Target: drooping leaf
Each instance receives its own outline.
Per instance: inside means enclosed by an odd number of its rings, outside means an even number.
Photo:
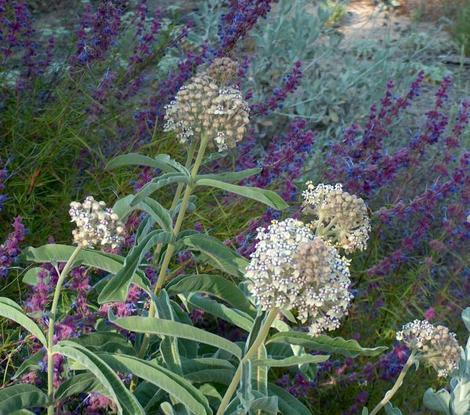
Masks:
[[[303,364],[322,363],[329,359],[329,356],[325,355],[310,355],[307,354],[299,356],[293,356],[283,359],[275,360],[277,359],[260,359],[252,360],[253,366],[281,367],[297,366]]]
[[[131,356],[116,354],[104,354],[100,356],[114,369],[121,372],[133,374],[140,378],[152,383],[165,391],[188,407],[195,415],[205,415],[211,413],[207,400],[201,392],[183,378],[167,369],[156,365],[151,362],[139,359]]]
[[[149,197],[144,198],[139,204],[132,204],[135,197],[134,195],[129,195],[117,201],[113,209],[122,221],[135,210],[140,210],[146,212],[161,228],[163,230],[167,232],[172,232],[172,219],[168,210],[155,200]]]
[[[340,337],[333,338],[325,335],[322,335],[314,337],[306,333],[289,331],[291,332],[282,332],[274,334],[267,342],[267,344],[274,343],[285,343],[303,346],[307,349],[323,352],[338,354],[349,357],[361,356],[375,356],[380,354],[388,348],[382,346],[371,348],[364,348],[355,340],[346,340]]]
[[[236,277],[243,277],[245,269],[248,264],[247,260],[231,249],[226,246],[217,239],[204,234],[195,234],[185,237],[183,240],[184,244],[192,251],[199,251],[207,258],[209,263],[216,268]]]
[[[128,153],[130,154],[120,155],[109,161],[105,168],[107,170],[115,169],[120,167],[129,166],[142,166],[151,167],[155,169],[159,169],[165,172],[174,172],[176,171],[185,172],[186,168],[179,163],[172,159],[169,155],[163,154],[158,155],[154,158],[136,153]]]
[[[247,312],[254,311],[253,307],[248,300],[242,290],[233,283],[222,276],[216,275],[198,274],[200,275],[191,275],[178,280],[169,284],[167,289],[170,294],[184,294],[201,292],[212,295],[226,302],[237,309]]]
[[[145,415],[143,408],[136,399],[129,391],[111,367],[96,354],[76,343],[71,341],[61,341],[53,347],[54,353],[58,353],[78,362],[82,366],[92,373],[103,386],[109,396],[116,404],[118,408],[118,412],[127,415]]]
[[[33,408],[46,407],[48,404],[48,400],[47,395],[34,385],[28,384],[17,384],[12,386],[0,389],[0,415],[10,415],[18,411],[29,408]]]
[[[40,369],[40,363],[43,359],[45,355],[45,349],[41,349],[33,354],[23,361],[19,367],[14,374],[13,379],[17,379],[18,378],[27,372]]]
[[[217,180],[209,179],[200,179],[195,182],[199,186],[207,186],[220,189],[232,193],[239,195],[243,197],[255,200],[264,204],[274,209],[281,210],[288,208],[288,204],[276,193],[270,190],[253,187],[248,187],[236,185]]]
[[[177,183],[188,184],[190,181],[190,176],[184,173],[178,172],[174,172],[170,173],[166,173],[152,180],[142,187],[142,189],[136,194],[134,198],[131,202],[131,206],[136,206],[144,200],[149,196],[158,190],[166,186]]]
[[[235,309],[232,309],[211,299],[203,297],[197,294],[190,294],[187,298],[188,302],[195,307],[203,310],[216,317],[224,320],[248,332],[250,331],[253,325],[253,319],[247,314]]]
[[[88,372],[84,372],[73,376],[66,380],[60,385],[55,394],[55,400],[63,400],[71,396],[79,394],[86,392],[99,392],[103,394],[107,394],[103,387],[93,374]]]
[[[28,331],[40,341],[43,345],[47,347],[47,342],[46,338],[41,329],[30,317],[28,317],[17,303],[10,299],[5,297],[0,297],[0,316],[4,317],[11,320],[20,325]]]
[[[114,275],[122,269],[125,258],[118,255],[92,250],[83,250],[77,255],[76,263],[102,270]],[[48,244],[37,248],[28,247],[24,252],[25,258],[29,261],[40,263],[50,263],[67,262],[76,247],[66,245],[54,244]],[[146,291],[150,291],[150,282],[142,271],[136,271],[131,281]]]
[[[120,327],[133,332],[167,336],[172,336],[206,344],[222,349],[230,353],[239,358],[241,357],[241,350],[239,346],[232,342],[224,338],[197,328],[178,322],[149,317],[131,316],[121,318],[113,319],[112,322]]]
[[[132,276],[137,272],[138,268],[141,263],[144,256],[148,251],[152,247],[157,243],[161,242],[165,243],[169,241],[172,237],[167,233],[158,230],[151,232],[141,241],[132,247],[124,261],[123,267],[116,274],[106,285],[99,294],[98,301],[100,304],[112,302],[121,302],[126,300],[129,287],[132,281]]]
[[[92,332],[92,333],[84,335],[74,339],[74,341],[92,351],[97,352],[119,353],[126,354],[134,354],[135,351],[131,343],[124,337],[121,334],[113,332]]]
[[[197,175],[196,181],[204,179],[210,179],[228,183],[233,183],[238,182],[244,179],[260,173],[263,170],[260,168],[251,168],[253,169],[248,169],[240,171],[232,172],[227,172],[212,174]]]

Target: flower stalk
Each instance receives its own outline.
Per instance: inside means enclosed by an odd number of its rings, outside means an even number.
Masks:
[[[379,413],[381,409],[385,407],[396,393],[402,385],[405,377],[408,371],[411,367],[417,360],[415,350],[410,355],[407,361],[401,371],[395,383],[391,389],[386,393],[384,397],[370,413],[370,415],[375,415]]]
[[[191,181],[186,186],[179,211],[173,229],[173,237],[175,240],[180,231],[189,203],[190,197],[194,188],[194,180],[195,180],[201,165],[208,143],[208,138],[207,134],[203,133],[201,139],[195,162],[191,170]],[[168,244],[160,269],[156,284],[154,288],[154,294],[158,296],[166,280],[166,272],[175,251],[175,245],[173,242]],[[146,334],[144,338],[140,349],[138,355],[140,358],[144,356],[149,344],[149,336]],[[154,318],[156,310],[153,300],[150,304],[148,316]],[[132,389],[136,386],[133,382],[130,389]],[[174,202],[175,208],[177,200],[175,196]]]
[[[219,407],[216,415],[223,415],[230,402],[232,397],[235,392],[240,380],[244,364],[249,360],[257,353],[259,348],[264,342],[275,319],[280,309],[276,308],[272,308],[268,314],[254,342],[240,362],[232,380],[228,387]]]
[[[56,315],[61,289],[66,278],[82,248],[81,246],[77,246],[68,260],[59,276],[54,292],[53,301],[49,317],[48,335],[47,342],[47,363],[48,385],[48,396],[50,405],[48,406],[47,413],[49,415],[54,415],[54,406],[53,401],[54,397],[53,376],[54,369],[53,358],[54,326],[56,319]]]

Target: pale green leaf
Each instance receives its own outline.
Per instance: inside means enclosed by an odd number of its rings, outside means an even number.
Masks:
[[[129,391],[111,367],[97,355],[84,347],[72,341],[62,341],[55,345],[53,349],[54,353],[58,353],[76,361],[92,373],[103,386],[111,399],[116,403],[120,414],[129,415],[145,415],[144,410],[134,396]]]
[[[200,274],[196,275],[191,275],[178,280],[174,283],[170,283],[167,288],[168,292],[171,294],[184,294],[200,292],[212,295],[226,302],[237,309],[248,312],[249,311],[254,311],[254,309],[246,297],[245,293],[233,283],[222,276],[217,275]]]
[[[172,336],[206,344],[222,349],[241,359],[241,350],[239,346],[232,342],[224,338],[197,328],[179,322],[148,317],[131,316],[121,318],[113,319],[112,322],[120,327],[133,332],[167,336]]]
[[[375,356],[380,354],[388,348],[381,346],[373,348],[364,348],[355,340],[346,340],[340,337],[333,338],[325,335],[316,336],[312,336],[306,333],[290,331],[292,332],[282,332],[274,334],[267,342],[267,344],[274,343],[284,343],[302,346],[308,349],[322,352],[339,354],[350,357],[360,356]]]
[[[11,415],[16,412],[28,408],[33,408],[46,407],[48,404],[48,400],[47,395],[34,385],[28,384],[18,384],[4,388],[0,390],[0,415]]]
[[[46,338],[41,329],[30,317],[28,317],[17,303],[10,299],[5,297],[0,297],[0,316],[4,317],[11,320],[20,325],[28,331],[40,341],[43,345],[47,347],[47,342]]]
[[[209,263],[218,269],[237,277],[243,277],[248,261],[233,250],[229,248],[217,239],[204,234],[194,234],[184,238],[183,241],[188,248],[193,251],[199,251],[207,258]]]
[[[239,195],[243,197],[255,200],[264,204],[274,209],[280,210],[287,209],[289,206],[278,194],[270,190],[253,187],[248,187],[236,185],[217,180],[209,179],[200,179],[195,182],[199,186],[207,186],[224,190],[225,191]]]

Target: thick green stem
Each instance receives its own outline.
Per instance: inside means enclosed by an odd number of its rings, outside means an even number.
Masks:
[[[388,391],[386,393],[384,397],[374,409],[370,413],[370,415],[376,415],[392,398],[398,390],[402,385],[405,377],[408,371],[415,362],[415,352],[412,352],[404,366],[392,388]]]
[[[205,153],[208,142],[208,138],[206,134],[202,134],[200,144],[194,165],[193,166],[191,172],[191,182],[187,184],[185,190],[179,211],[173,229],[173,237],[175,240],[179,233],[189,204],[189,200],[194,187],[194,181],[197,175]],[[167,269],[175,251],[175,247],[174,243],[170,243],[167,247],[160,269],[160,270],[154,290],[155,295],[158,295],[162,288],[165,282]],[[138,355],[141,359],[144,356],[149,344],[149,336],[145,335],[140,349]],[[153,300],[150,304],[149,313],[148,312],[149,317],[154,317],[156,312]],[[174,204],[176,208],[177,198]]]
[[[252,345],[244,356],[240,362],[238,367],[230,384],[227,389],[216,414],[217,415],[223,415],[233,396],[238,386],[241,377],[243,365],[257,352],[259,348],[264,342],[268,334],[272,324],[277,316],[279,310],[275,308],[270,311],[265,320],[255,340]]]
[[[188,170],[191,165],[194,155],[196,147],[196,143],[194,140],[189,147],[185,166]],[[171,204],[170,209],[171,210],[175,209],[184,187],[184,183],[178,183],[176,191],[174,197]],[[159,257],[163,244],[159,243],[156,247],[154,254],[155,260]]]
[[[48,335],[47,344],[47,360],[48,382],[48,396],[50,404],[47,411],[48,415],[54,415],[54,407],[53,400],[54,396],[53,379],[53,348],[54,326],[56,319],[57,308],[63,283],[81,250],[79,245],[74,251],[68,260],[59,276],[54,293],[52,305],[49,317]]]

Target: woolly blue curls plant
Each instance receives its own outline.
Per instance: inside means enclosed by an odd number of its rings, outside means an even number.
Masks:
[[[208,174],[199,173],[209,150],[227,151],[242,139],[248,124],[248,107],[231,80],[237,65],[226,58],[214,60],[208,70],[194,76],[179,92],[167,109],[165,126],[188,151],[184,165],[163,154],[152,157],[135,153],[119,156],[108,163],[108,169],[130,166],[145,166],[160,170],[161,174],[149,182],[137,193],[118,199],[111,211],[89,197],[83,204],[73,202],[70,213],[77,226],[73,236],[78,247],[52,244],[26,250],[26,259],[40,263],[65,264],[56,287],[46,337],[39,326],[12,300],[0,298],[0,314],[19,323],[44,345],[48,359],[48,372],[51,377],[54,353],[67,357],[68,378],[56,391],[49,381],[47,395],[34,385],[17,384],[0,391],[0,413],[14,413],[28,408],[47,407],[50,415],[73,394],[98,392],[114,401],[118,414],[246,414],[277,413],[307,415],[311,412],[299,401],[281,388],[268,381],[269,368],[296,366],[311,374],[315,364],[325,361],[332,354],[373,356],[383,352],[383,347],[363,348],[356,341],[329,337],[323,333],[337,328],[351,303],[349,262],[340,252],[350,253],[365,248],[370,228],[364,201],[335,186],[306,184],[303,213],[308,221],[289,218],[272,224],[266,229],[259,229],[257,246],[249,262],[214,237],[183,228],[186,213],[196,204],[195,192],[203,187],[218,189],[257,201],[279,211],[289,207],[278,195],[269,190],[234,184],[257,173],[260,169]],[[54,344],[54,329],[62,284],[71,268],[76,266],[87,266],[105,271],[108,275],[94,286],[99,304],[125,301],[131,283],[140,287],[148,296],[148,303],[137,308],[136,316],[116,317],[110,310],[107,324],[96,324],[96,332]],[[196,307],[247,332],[246,343],[235,342],[193,326],[189,314]],[[125,257],[92,249],[93,245],[116,246],[122,237],[122,223],[133,211],[143,211],[145,215],[135,236],[135,243]],[[216,271],[210,274],[182,275],[172,278],[171,268],[175,254],[182,250],[191,250],[200,266],[197,270]],[[171,185],[177,185],[171,206],[165,209],[153,195]],[[150,253],[159,271],[155,283],[150,282],[143,271]],[[306,330],[294,331],[288,323],[300,322]],[[121,379],[126,376],[132,378],[129,386]]]

